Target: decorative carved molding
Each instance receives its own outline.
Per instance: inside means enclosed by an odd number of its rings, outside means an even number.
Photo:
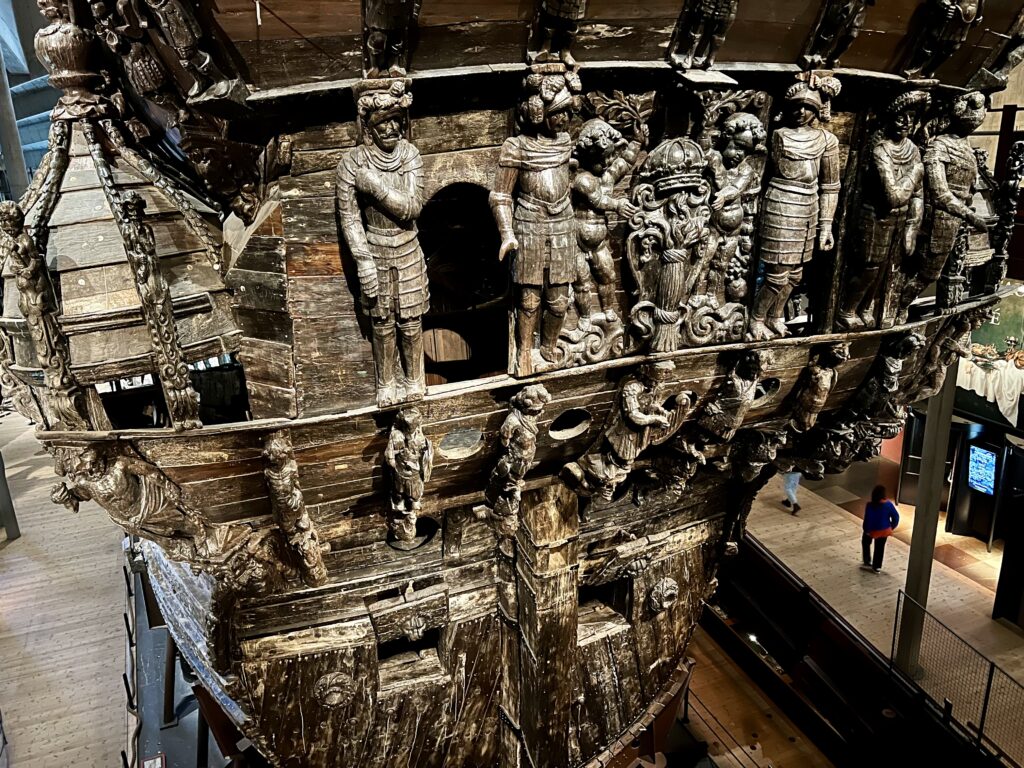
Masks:
[[[303,579],[310,587],[325,584],[328,576],[322,553],[329,550],[329,545],[322,544],[317,531],[307,512],[299,479],[299,474],[289,433],[284,429],[267,435],[264,442],[264,455],[267,460],[267,465],[264,470],[275,518],[288,546],[295,557]]]
[[[391,429],[384,457],[389,471],[392,516],[389,519],[389,528],[396,541],[402,544],[408,544],[416,540],[416,526],[425,484],[430,478],[433,464],[433,447],[422,431],[422,415],[417,407],[409,407],[398,411]]]
[[[1009,247],[1016,223],[1016,218],[1021,195],[1021,184],[1024,179],[1024,142],[1018,141],[1013,144],[1007,158],[1005,172],[995,200],[997,222],[989,229],[989,239],[994,252],[986,277],[985,293],[994,293],[1006,275]]]
[[[519,509],[524,478],[533,463],[537,442],[538,427],[537,421],[551,397],[543,385],[531,385],[524,388],[509,400],[509,413],[498,432],[504,450],[497,464],[491,473],[485,492],[485,496],[496,532],[501,536],[514,537],[519,525]]]
[[[336,169],[336,199],[342,234],[356,263],[363,311],[371,317],[378,406],[382,407],[422,398],[425,392],[424,355],[421,320],[429,306],[426,262],[418,240],[416,222],[423,204],[422,181],[422,160],[416,147],[404,137],[412,98],[403,79],[364,82],[356,98],[363,143],[346,153]]]
[[[713,66],[716,56],[736,18],[739,0],[686,0],[679,17],[669,49],[668,57],[671,64],[678,69],[687,70],[691,68],[708,69]]]
[[[13,275],[18,292],[18,306],[25,320],[36,356],[43,373],[46,390],[44,415],[51,429],[88,430],[90,426],[85,397],[70,369],[70,353],[67,339],[58,322],[59,309],[55,292],[44,260],[24,225],[24,215],[18,204],[12,201],[2,201],[0,205],[0,255],[5,266]]]

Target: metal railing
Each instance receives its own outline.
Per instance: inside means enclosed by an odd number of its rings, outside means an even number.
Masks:
[[[981,747],[995,754],[1005,765],[1024,768],[1024,687],[900,589],[898,598],[891,653],[891,668],[906,677],[910,683],[942,711],[944,718],[960,728]]]

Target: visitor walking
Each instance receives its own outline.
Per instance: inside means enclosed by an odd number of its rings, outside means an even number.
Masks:
[[[801,473],[797,471],[783,473],[783,486],[786,497],[782,502],[782,505],[790,510],[792,515],[796,515],[801,509],[797,499],[797,491],[800,485]]]
[[[899,524],[899,513],[894,503],[886,498],[886,488],[879,484],[873,489],[871,501],[866,505],[863,524],[862,549],[862,568],[869,569],[876,573],[881,573],[886,540]],[[872,556],[871,547],[874,542],[874,551]]]

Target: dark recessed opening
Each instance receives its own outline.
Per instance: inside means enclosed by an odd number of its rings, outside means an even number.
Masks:
[[[387,544],[393,548],[402,551],[409,551],[417,549],[430,542],[436,535],[440,529],[440,523],[432,518],[426,517],[418,517],[416,525],[416,536],[414,540],[406,542],[395,539],[391,533],[387,539]]]
[[[553,439],[562,441],[571,439],[582,435],[589,429],[592,422],[592,415],[584,408],[572,408],[562,413],[553,420],[549,428],[549,434]]]
[[[590,605],[595,605],[610,609],[616,613],[623,616],[627,615],[631,590],[628,580],[620,579],[608,583],[593,585],[583,585],[579,587],[578,596],[581,608]]]
[[[387,662],[402,663],[404,656],[411,655],[418,657],[422,651],[436,650],[440,642],[440,629],[426,630],[421,639],[413,640],[403,637],[378,645],[378,660],[381,665]]]

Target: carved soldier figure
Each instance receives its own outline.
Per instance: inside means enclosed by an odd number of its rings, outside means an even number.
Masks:
[[[633,167],[642,145],[638,139],[627,142],[620,132],[599,117],[585,122],[573,152],[578,167],[573,182],[573,206],[576,218],[576,235],[579,259],[577,280],[573,285],[576,308],[581,321],[588,320],[592,313],[594,283],[596,282],[600,309],[606,317],[614,317],[616,280],[612,255],[608,243],[608,213],[615,212],[628,220],[638,210],[626,197],[614,197],[614,187]]]
[[[730,442],[742,424],[748,412],[758,398],[758,388],[765,366],[771,359],[770,354],[767,350],[748,350],[741,353],[723,382],[716,390],[699,417],[697,423],[707,443],[722,444]]]
[[[506,139],[502,147],[490,204],[502,239],[499,260],[513,253],[512,279],[516,287],[516,373],[522,376],[531,374],[536,363],[533,357],[534,335],[541,318],[540,358],[548,363],[557,362],[555,346],[563,325],[569,302],[569,287],[577,278],[577,247],[572,204],[570,159],[573,144],[567,130],[580,86],[578,77],[571,73],[544,73],[535,71],[526,77],[525,86],[528,97],[520,106],[522,134]]]
[[[380,407],[422,397],[425,391],[422,320],[430,305],[425,259],[418,240],[416,221],[422,206],[422,160],[419,152],[403,135],[410,97],[403,80],[394,80],[386,90],[371,90],[359,95],[357,106],[363,131],[363,143],[348,152],[337,167],[337,204],[342,233],[357,265],[362,304],[373,323],[373,350],[376,369],[377,402]],[[401,363],[402,382],[396,376],[396,329]]]
[[[962,46],[973,28],[981,22],[985,0],[927,0],[928,5],[923,27],[917,44],[911,47],[908,61],[903,74],[909,78],[923,77],[928,78]]]
[[[537,420],[551,397],[543,385],[531,385],[523,389],[511,398],[509,405],[509,413],[502,425],[499,434],[504,451],[490,477],[485,493],[486,499],[494,514],[500,534],[514,536],[518,526],[518,517],[523,480],[533,461],[536,450],[538,429]]]
[[[730,280],[730,268],[743,252],[749,253],[753,244],[753,216],[760,187],[763,165],[757,156],[765,154],[767,134],[760,120],[753,113],[737,112],[727,117],[722,123],[718,149],[708,152],[708,163],[713,182],[714,194],[711,203],[713,213],[711,222],[718,236],[716,255],[707,273],[706,292],[715,296],[719,303],[742,298],[746,295],[747,284],[745,279]]]
[[[905,322],[911,305],[924,289],[938,278],[955,244],[961,227],[969,225],[983,232],[987,232],[987,221],[970,206],[978,176],[978,162],[967,137],[980,126],[986,116],[986,101],[983,93],[973,92],[956,97],[952,105],[951,122],[947,130],[929,140],[924,155],[925,179],[925,208],[922,229],[924,236],[920,238],[911,264],[904,264],[906,279],[901,295],[898,322]]]
[[[876,0],[828,0],[828,4],[817,28],[805,59],[808,68],[815,69],[825,66],[830,69],[838,67],[843,56],[856,39],[864,24],[868,8],[876,5]]]
[[[819,119],[827,122],[830,116],[829,99],[839,93],[840,85],[835,78],[812,75],[807,80],[795,83],[786,92],[786,126],[776,129],[771,138],[771,158],[773,170],[765,198],[761,222],[761,259],[765,267],[765,280],[755,297],[748,337],[753,340],[767,340],[788,335],[784,320],[784,309],[790,294],[802,279],[804,266],[814,255],[815,245],[824,251],[832,250],[834,243],[832,228],[840,188],[839,169],[839,145],[836,136],[814,122]]]
[[[371,78],[386,76],[404,76],[408,53],[407,49],[410,31],[417,22],[422,2],[418,0],[363,0],[363,13],[367,68],[366,77]]]
[[[606,499],[611,499],[617,486],[627,478],[640,454],[651,445],[664,442],[678,429],[692,405],[692,393],[683,393],[676,396],[671,410],[665,407],[671,394],[665,386],[676,369],[671,360],[643,365],[638,374],[628,376],[622,386],[608,423],[600,440],[583,455],[578,462],[571,462],[563,468],[562,476],[566,483],[581,496],[589,497],[599,493]]]
[[[18,291],[18,306],[25,319],[36,357],[42,370],[47,391],[47,401],[51,407],[52,415],[65,430],[88,430],[89,426],[83,395],[70,369],[70,353],[68,341],[58,322],[59,309],[55,292],[44,260],[24,225],[24,215],[18,204],[12,201],[2,201],[0,205],[0,250],[4,267],[13,274]]]
[[[396,416],[385,452],[385,459],[391,474],[391,500],[393,516],[388,525],[399,542],[413,542],[416,537],[416,525],[425,483],[430,479],[433,460],[433,446],[423,433],[421,413],[416,407],[401,409]]]
[[[578,31],[579,21],[585,17],[588,0],[540,0],[537,35],[540,43],[538,51],[531,55],[531,63],[546,63],[558,58],[569,69],[575,68],[576,62],[572,54],[571,49]]]
[[[714,65],[716,56],[736,18],[739,0],[687,0],[678,20],[673,39],[669,51],[669,60],[674,66],[685,70],[693,67],[707,69]]]
[[[790,426],[798,432],[805,432],[816,424],[818,416],[824,409],[828,399],[839,380],[838,366],[850,359],[849,342],[836,342],[820,347],[814,352],[797,388]]]
[[[904,418],[895,399],[899,392],[899,385],[905,361],[913,354],[923,347],[925,342],[924,337],[917,333],[909,333],[886,341],[877,356],[871,371],[865,380],[846,403],[840,416],[840,421],[890,421]]]
[[[921,90],[899,95],[886,109],[884,127],[873,137],[862,177],[862,205],[854,252],[860,257],[851,259],[845,273],[846,280],[842,303],[835,324],[845,331],[876,326],[876,298],[885,299],[884,287],[890,287],[905,257],[913,253],[924,210],[924,167],[919,149],[909,137],[921,112],[926,108],[931,98]],[[891,327],[894,317],[882,307],[882,327]]]
[[[218,96],[227,96],[232,83],[219,68],[210,54],[200,47],[203,35],[203,30],[192,9],[182,0],[144,0],[158,22],[157,29],[177,55],[182,68],[192,77],[194,82],[187,94],[190,99],[195,99],[210,87],[216,90]],[[149,27],[144,21],[143,27]]]

